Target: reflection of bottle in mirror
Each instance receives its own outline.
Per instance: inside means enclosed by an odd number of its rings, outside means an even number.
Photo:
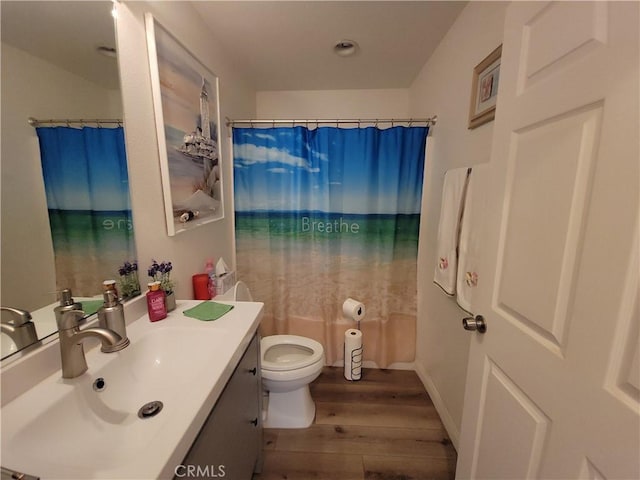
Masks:
[[[215,279],[215,270],[214,263],[213,259],[208,259],[205,268],[205,272],[208,276],[208,282],[209,298],[213,298],[216,296]]]
[[[62,289],[60,297],[60,304],[54,308],[54,312],[57,324],[61,320],[64,313],[68,311],[75,310],[82,310],[82,304],[79,302],[75,302],[72,297],[72,293],[70,289]]]
[[[105,280],[103,283],[103,292],[105,293],[110,290],[114,292],[116,299],[120,299],[117,289],[115,280]]]
[[[146,294],[149,318],[151,322],[161,320],[167,317],[167,312],[165,300],[165,295],[164,291],[160,289],[160,282],[150,282],[148,285],[148,291]]]

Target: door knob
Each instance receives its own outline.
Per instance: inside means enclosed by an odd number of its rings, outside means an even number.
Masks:
[[[482,334],[486,333],[487,327],[483,317],[480,315],[478,315],[474,317],[469,317],[463,318],[462,323],[465,330],[476,331]]]

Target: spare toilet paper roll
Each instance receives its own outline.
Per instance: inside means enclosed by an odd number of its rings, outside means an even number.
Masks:
[[[345,331],[344,348],[344,375],[347,380],[360,380],[361,374],[363,353],[362,340],[362,331],[355,329],[349,329]]]
[[[343,304],[343,313],[346,317],[358,322],[364,318],[365,314],[365,308],[363,304],[357,300],[351,298],[347,298]]]

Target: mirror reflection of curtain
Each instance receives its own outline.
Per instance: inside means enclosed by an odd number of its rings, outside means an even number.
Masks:
[[[364,360],[373,360],[382,369],[395,362],[413,362],[415,354],[417,275],[417,252],[427,127],[357,128],[350,129],[323,127],[310,130],[304,127],[281,128],[233,128],[237,266],[238,277],[247,283],[255,299],[265,303],[262,334],[294,334],[314,338],[323,344],[328,365],[343,360],[344,331],[357,325],[343,318],[342,305],[347,297],[357,298],[366,305],[366,316],[360,327],[363,332]]]
[[[135,260],[135,247],[128,187],[128,177],[123,127],[103,128],[37,127],[37,132],[40,145],[41,159],[56,266],[56,282],[58,290],[70,287],[74,295],[81,296],[92,295],[101,290],[101,281],[117,278],[119,267],[127,260]]]

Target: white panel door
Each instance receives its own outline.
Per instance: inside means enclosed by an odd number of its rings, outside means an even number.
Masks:
[[[639,152],[639,2],[513,2],[506,14],[500,85],[489,174],[486,221],[482,235],[483,258],[478,283],[478,305],[487,327],[485,334],[474,331],[471,346],[456,478],[517,479],[640,478],[640,362],[638,278]]]

